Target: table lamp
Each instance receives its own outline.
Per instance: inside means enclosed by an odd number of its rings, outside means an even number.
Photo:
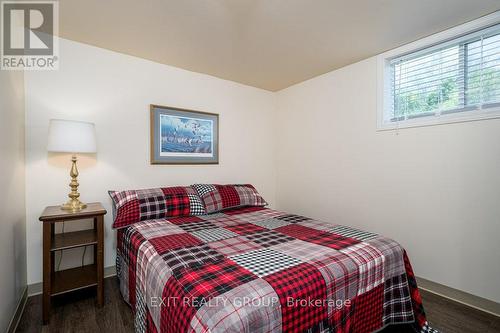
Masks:
[[[71,181],[69,185],[71,189],[68,202],[62,205],[60,209],[74,211],[80,211],[88,206],[79,200],[80,194],[78,191],[79,184],[77,179],[78,175],[77,162],[77,158],[76,154],[87,153],[96,153],[96,142],[95,127],[93,123],[77,121],[55,119],[51,119],[49,124],[48,151],[53,152],[68,153],[72,153],[72,165],[70,173]]]

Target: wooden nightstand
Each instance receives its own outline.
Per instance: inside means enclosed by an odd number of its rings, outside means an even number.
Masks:
[[[50,316],[51,296],[59,295],[68,292],[92,286],[97,286],[97,302],[99,306],[103,306],[104,296],[103,282],[104,268],[104,230],[103,226],[104,216],[107,212],[103,207],[101,203],[90,203],[87,208],[77,212],[66,211],[61,209],[60,206],[52,206],[46,207],[39,219],[43,224],[43,323],[48,324]],[[88,246],[94,245],[94,260],[93,264],[65,270],[55,271],[54,259],[55,255],[55,251],[79,247]],[[62,222],[69,222],[84,219],[93,219],[93,229],[55,234],[55,223]]]

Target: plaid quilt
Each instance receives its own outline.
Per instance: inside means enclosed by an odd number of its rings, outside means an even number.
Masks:
[[[261,207],[251,207],[224,211],[217,214],[142,221],[118,231],[117,252],[117,270],[122,295],[132,308],[135,315],[135,332],[312,332],[359,333],[379,331],[387,325],[406,323],[412,325],[417,332],[436,332],[428,326],[413,272],[405,250],[395,241],[372,233],[318,221]]]

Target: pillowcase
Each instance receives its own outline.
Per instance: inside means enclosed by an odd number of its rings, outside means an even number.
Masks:
[[[188,186],[184,187],[174,187],[120,191],[108,191],[113,201],[113,205],[114,219],[113,228],[121,228],[140,221],[173,217],[194,216],[206,214],[204,206],[200,198],[194,189]]]
[[[236,185],[228,185],[206,184],[194,184],[192,186],[196,191],[203,202],[207,214],[216,212],[231,208],[247,206],[266,206],[267,203],[251,184]]]

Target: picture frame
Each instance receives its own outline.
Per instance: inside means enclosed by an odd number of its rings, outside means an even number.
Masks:
[[[150,117],[151,125],[150,132],[151,164],[219,164],[219,114],[165,106],[150,104]]]

